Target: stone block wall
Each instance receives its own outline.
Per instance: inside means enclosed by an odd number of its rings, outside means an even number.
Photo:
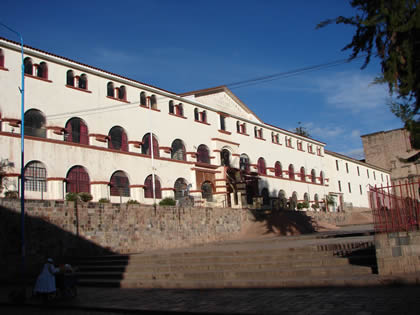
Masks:
[[[411,231],[409,232],[384,233],[375,235],[375,243],[378,269],[379,275],[384,275],[405,274],[409,273],[420,272],[420,231]]]
[[[253,216],[248,210],[224,208],[192,208],[158,207],[139,205],[86,203],[58,201],[25,201],[25,234],[27,265],[40,264],[47,256],[60,257],[72,255],[92,255],[122,253],[135,253],[149,250],[174,248],[229,239],[240,232],[245,223],[252,220]],[[0,270],[6,274],[18,270],[20,258],[20,204],[19,200],[0,199]]]

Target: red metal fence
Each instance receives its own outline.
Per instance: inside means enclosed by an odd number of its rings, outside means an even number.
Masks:
[[[420,182],[410,182],[402,183],[391,186],[381,187],[374,187],[370,186],[369,192],[370,204],[373,214],[375,231],[381,233],[405,231],[415,230],[419,230],[420,224],[420,208],[419,193]]]

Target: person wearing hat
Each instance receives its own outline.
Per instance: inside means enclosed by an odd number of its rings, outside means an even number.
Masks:
[[[44,265],[42,270],[36,281],[34,288],[34,294],[40,294],[47,299],[53,295],[56,291],[55,274],[60,270],[54,266],[54,262],[52,258],[48,258]]]

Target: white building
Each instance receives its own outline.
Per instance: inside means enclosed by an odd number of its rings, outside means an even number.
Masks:
[[[270,202],[268,197],[301,201],[322,202],[328,194],[342,206],[368,207],[368,185],[385,185],[389,180],[389,171],[325,150],[325,143],[297,135],[289,131],[264,123],[225,86],[187,93],[180,95],[30,47],[25,47],[25,194],[26,198],[63,200],[68,192],[91,192],[94,201],[104,198],[117,202],[133,199],[143,203],[153,203],[153,174],[155,178],[155,196],[158,201],[166,196],[179,198],[188,191],[198,202],[239,207],[255,201],[253,197],[262,196],[265,203]],[[0,95],[1,128],[0,135],[1,158],[13,162],[14,166],[7,171],[7,189],[20,189],[18,179],[20,172],[20,101],[21,63],[20,44],[0,38],[0,79],[2,91]],[[155,136],[151,142],[150,132]]]

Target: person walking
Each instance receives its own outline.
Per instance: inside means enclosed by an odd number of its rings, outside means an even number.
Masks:
[[[56,287],[55,274],[59,272],[59,268],[54,267],[54,262],[52,258],[48,258],[46,263],[45,263],[41,272],[36,281],[34,288],[34,293],[39,294],[43,297],[44,301],[51,299],[56,291]]]

